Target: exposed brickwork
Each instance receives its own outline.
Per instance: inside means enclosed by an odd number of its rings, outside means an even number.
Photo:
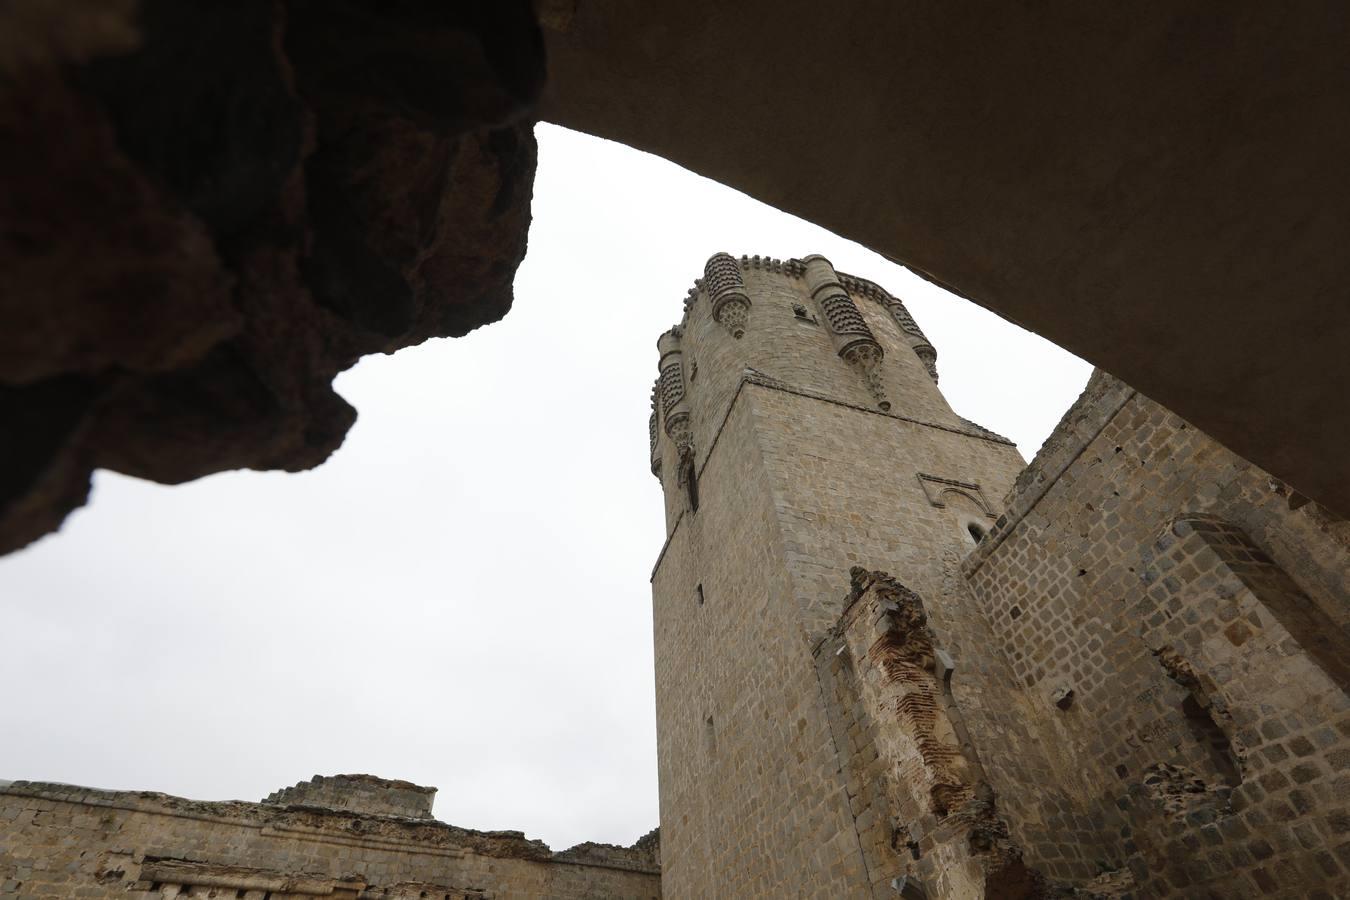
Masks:
[[[888,575],[855,567],[847,606],[834,633],[817,649],[817,659],[827,650],[836,674],[846,670],[861,702],[847,705],[854,722],[846,751],[850,762],[876,760],[859,818],[859,823],[888,822],[891,840],[870,862],[874,871],[911,878],[939,897],[997,896],[1012,899],[1044,896],[1047,889],[1041,876],[1028,868],[997,809],[996,802],[951,687],[955,661],[940,647],[920,596]],[[868,849],[882,846],[874,837]],[[874,878],[872,893],[882,893]]]

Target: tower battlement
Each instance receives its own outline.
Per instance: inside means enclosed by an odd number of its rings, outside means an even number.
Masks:
[[[658,340],[658,368],[648,425],[651,470],[668,488],[668,525],[693,502],[699,477],[731,404],[747,378],[854,407],[994,439],[992,434],[956,415],[937,388],[936,350],[900,300],[872,281],[836,271],[828,260],[818,255],[788,260],[717,253],[709,258],[685,300],[681,320]]]
[[[721,295],[724,290],[714,284],[713,272],[718,273],[717,285],[733,279],[744,279],[744,272],[761,272],[780,275],[790,279],[805,279],[808,267],[805,259],[790,258],[785,260],[766,256],[744,254],[737,259],[730,254],[719,252],[710,257],[705,266],[705,276],[696,278],[683,302],[684,316],[681,325],[687,322],[690,310],[701,298],[711,299],[714,294]],[[834,272],[841,286],[854,298],[865,298],[881,306],[892,316],[905,334],[911,347],[924,363],[935,383],[938,379],[936,368],[936,350],[901,301],[875,282],[842,272]],[[715,301],[713,312],[715,319],[719,311]],[[733,273],[729,267],[736,266],[741,272]],[[824,259],[816,253],[807,258]]]

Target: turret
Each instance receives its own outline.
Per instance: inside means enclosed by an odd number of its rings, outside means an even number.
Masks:
[[[888,411],[891,407],[879,369],[885,354],[858,308],[840,282],[832,264],[821,255],[810,255],[804,259],[806,283],[812,297],[823,314],[839,356],[858,371],[880,410]]]

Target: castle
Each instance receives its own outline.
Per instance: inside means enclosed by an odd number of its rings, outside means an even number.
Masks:
[[[1348,896],[1350,848],[1350,531],[1336,518],[1121,382],[1099,372],[1029,467],[1011,442],[955,414],[937,387],[936,351],[899,301],[873,282],[839,273],[820,255],[787,261],[715,254],[689,296],[681,324],[662,336],[649,430],[652,471],[663,486],[668,536],[652,570],[661,830],[629,848],[588,845],[557,853],[514,832],[469,832],[431,818],[431,789],[364,776],[319,777],[256,803],[217,803],[26,782],[0,784],[0,896],[352,897],[882,897],[929,898]]]
[[[785,261],[714,255],[676,327],[662,336],[650,428],[652,469],[664,487],[668,538],[653,572],[663,895],[671,897],[1151,897],[1350,897],[1350,536],[1341,522],[1150,400],[1099,371],[1029,467],[1010,442],[956,415],[937,388],[936,352],[900,302],[874,283],[839,273],[821,256]]]

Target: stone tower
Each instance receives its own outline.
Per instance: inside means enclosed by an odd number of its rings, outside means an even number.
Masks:
[[[865,796],[878,782],[848,768],[848,724],[838,714],[839,681],[823,654],[848,603],[854,566],[887,570],[918,592],[938,592],[998,516],[989,499],[1003,497],[1024,463],[1012,443],[956,415],[938,389],[934,350],[900,301],[870,281],[841,274],[820,255],[785,261],[718,253],[690,292],[682,322],[659,339],[660,360],[650,425],[652,471],[663,483],[668,538],[652,573],[664,888],[666,896],[892,896],[901,870],[893,843],[912,839]],[[932,718],[933,777],[946,786],[949,805],[970,799],[980,782],[972,755],[961,750],[960,722],[943,713],[940,688],[916,714]]]

